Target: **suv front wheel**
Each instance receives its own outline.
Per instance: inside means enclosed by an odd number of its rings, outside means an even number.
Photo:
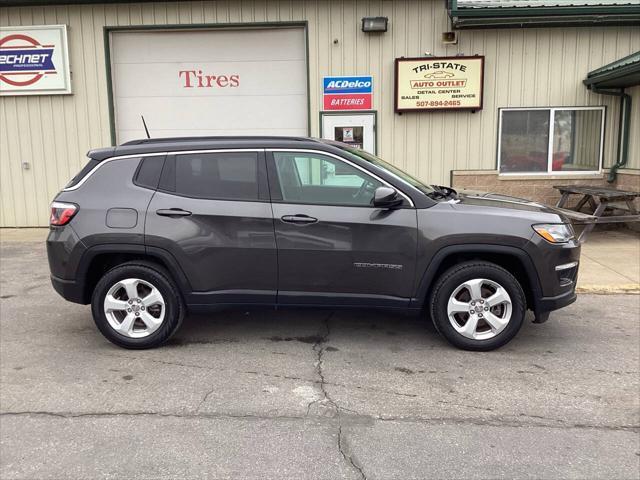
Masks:
[[[111,269],[98,282],[92,296],[92,312],[95,323],[103,335],[113,343],[124,348],[137,349],[153,348],[160,345],[170,338],[180,325],[184,316],[184,306],[177,288],[172,280],[159,268],[138,262],[130,262]]]
[[[474,261],[456,265],[448,270],[436,281],[431,298],[431,318],[437,330],[451,343],[456,347],[468,350],[485,351],[496,349],[510,341],[517,333],[522,326],[526,310],[526,300],[521,286],[514,276],[500,266],[488,262]]]

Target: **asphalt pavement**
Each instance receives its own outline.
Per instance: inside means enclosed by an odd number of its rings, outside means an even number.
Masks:
[[[420,318],[378,312],[309,310],[226,312],[188,317],[177,335],[164,348],[132,352],[110,345],[93,325],[89,307],[67,303],[52,290],[42,242],[2,242],[0,255],[0,479],[274,478],[283,479],[541,478],[601,478],[634,479],[640,477],[640,295],[581,295],[575,305],[553,314],[546,325],[526,323],[514,341],[498,351],[486,353],[463,352],[450,347]]]

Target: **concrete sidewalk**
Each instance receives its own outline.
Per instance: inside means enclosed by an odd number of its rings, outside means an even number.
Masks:
[[[588,235],[581,252],[581,263],[577,291],[583,293],[640,293],[640,233],[626,229],[597,231],[597,226],[595,231]]]
[[[640,233],[626,229],[612,230],[601,230],[597,230],[589,234],[582,250],[581,263],[577,290],[581,293],[640,293]],[[22,229],[0,229],[0,242],[44,242],[48,232],[48,228],[24,228]]]

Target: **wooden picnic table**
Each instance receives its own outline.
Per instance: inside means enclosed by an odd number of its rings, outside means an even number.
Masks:
[[[634,204],[634,200],[640,196],[640,192],[619,190],[614,188],[596,186],[578,185],[568,185],[564,186],[553,186],[561,193],[561,197],[555,206],[564,210],[571,195],[582,195],[582,197],[576,206],[574,210],[577,214],[569,215],[575,223],[584,224],[586,225],[578,240],[582,242],[587,234],[591,232],[597,223],[622,223],[640,221],[640,216]],[[612,203],[625,203],[630,214],[626,215],[613,215],[603,216],[607,209],[614,209],[618,208]],[[587,203],[592,209],[591,214],[582,214],[581,211]]]

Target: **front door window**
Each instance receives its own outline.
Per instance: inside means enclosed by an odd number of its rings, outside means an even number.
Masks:
[[[273,152],[283,201],[289,203],[358,206],[371,206],[375,190],[383,183],[342,160],[320,154],[299,152]]]

